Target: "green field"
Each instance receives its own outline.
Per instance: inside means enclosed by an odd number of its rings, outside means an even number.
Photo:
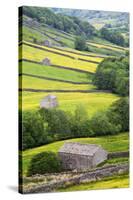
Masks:
[[[83,106],[86,110],[88,114],[88,121],[98,112],[108,110],[112,104],[121,97],[110,92],[97,90],[96,86],[93,85],[93,79],[98,66],[105,58],[112,57],[118,57],[123,56],[128,49],[111,43],[102,38],[100,34],[93,33],[91,37],[86,34],[86,46],[89,48],[83,48],[87,51],[80,51],[75,49],[75,42],[77,37],[76,32],[70,30],[70,33],[66,33],[55,28],[52,28],[50,24],[46,24],[42,18],[33,19],[27,16],[23,16],[23,26],[20,30],[19,51],[20,51],[19,58],[20,59],[19,66],[19,86],[20,90],[19,94],[20,108],[23,112],[28,111],[34,111],[40,109],[40,103],[47,95],[52,94],[57,97],[58,105],[57,109],[60,109],[66,111],[68,115],[74,112],[79,105]],[[26,178],[29,165],[32,158],[39,153],[49,151],[57,153],[61,146],[66,142],[78,142],[86,144],[95,144],[100,145],[109,152],[114,152],[129,151],[129,132],[118,133],[118,134],[102,136],[81,138],[76,138],[57,141],[47,144],[34,148],[20,151],[20,161],[22,165],[22,177]],[[84,183],[77,185],[70,186],[66,188],[60,188],[55,191],[73,191],[114,188],[118,188],[122,187],[125,188],[129,186],[129,178],[127,173],[123,175],[118,175],[106,178],[89,183]],[[97,167],[105,166],[110,164],[129,163],[129,157],[121,157],[119,158],[108,159],[102,163],[100,163]],[[44,64],[43,61],[46,57],[49,59],[51,64],[49,66]],[[50,43],[49,47],[43,45],[47,39]],[[104,25],[98,21],[96,25],[98,29],[99,27]],[[33,89],[34,92],[23,91],[25,89]],[[69,31],[68,29],[59,27],[59,29]],[[63,127],[61,134],[65,132]],[[33,23],[29,24],[31,19]],[[77,26],[75,22],[75,31]],[[28,130],[27,133],[33,132]],[[33,185],[29,182],[29,186]],[[64,137],[66,138],[73,138],[72,137]],[[64,26],[65,22],[64,20],[63,25]],[[40,90],[46,90],[41,92]],[[44,92],[48,90],[50,92]],[[44,140],[43,142],[40,144],[44,144]]]
[[[31,159],[33,156],[41,152],[48,151],[57,152],[59,149],[64,143],[69,141],[74,142],[79,142],[89,144],[96,144],[100,145],[105,149],[110,152],[123,151],[128,151],[129,147],[129,136],[127,132],[126,133],[122,133],[114,136],[106,136],[102,137],[88,138],[78,138],[61,141],[55,142],[50,144],[44,145],[40,147],[34,148],[29,150],[23,151],[22,155],[23,161],[22,163],[23,167],[23,172],[25,176]]]
[[[48,36],[51,36],[56,39],[57,37],[57,36],[54,35],[53,31],[53,29],[51,34],[50,29],[42,27],[41,27],[39,31],[37,28],[32,28],[27,26],[23,26],[23,27],[22,31],[23,35],[21,39],[22,41],[22,39],[30,42],[33,42],[33,38],[34,38],[38,41],[36,42],[45,42],[43,41],[48,40],[54,45],[60,44],[60,42],[72,48],[74,48],[74,41],[72,41],[68,38],[70,37],[65,36],[67,38],[64,38],[64,36],[63,32],[62,35],[59,31],[55,31],[54,29],[55,34],[58,34],[58,37],[60,37],[60,38],[59,42],[57,42],[53,39],[50,37]],[[46,33],[47,35],[44,34]]]
[[[81,84],[83,85],[78,84],[66,83],[58,81],[54,81],[42,79],[34,77],[31,77],[23,75],[24,76],[20,77],[21,81],[20,82],[22,81],[22,84],[20,84],[20,89],[21,87],[24,88],[31,88],[35,89],[52,90],[88,90],[95,89],[95,86],[91,84]]]
[[[120,52],[124,52],[126,50],[123,46],[123,48],[118,46],[112,45],[104,45],[106,44],[102,45],[104,44],[93,43],[95,42],[91,43],[93,42],[88,42],[88,44],[92,45],[98,48],[104,48],[116,51]]]
[[[74,69],[80,69],[89,72],[94,73],[96,70],[97,64],[89,62],[86,62],[75,59],[69,58],[64,56],[58,55],[54,53],[48,52],[44,50],[37,49],[26,45],[24,45],[22,46],[24,47],[20,46],[20,51],[22,47],[23,54],[21,59],[27,59],[36,61],[40,62],[47,57],[48,58],[50,59],[52,64],[57,65],[59,65],[73,68]]]
[[[42,25],[39,29],[34,27],[23,26],[23,30],[22,28],[23,34],[23,40],[31,42],[33,42],[33,35],[35,39],[36,37],[37,42],[43,42],[44,40],[48,40],[52,42],[53,46],[54,45],[62,44],[73,49],[74,48],[74,44],[75,36],[64,32],[64,33],[56,29],[43,26]],[[96,50],[95,48],[91,48],[89,49],[97,52],[95,53],[101,53],[109,55],[115,55],[118,51],[118,55],[119,53],[123,53],[121,47],[121,50],[119,49],[120,47],[115,45],[109,42],[104,39],[99,38],[97,37],[93,37],[92,39],[88,41],[88,45],[90,44],[95,46],[93,47],[97,47],[100,48]],[[53,40],[56,39],[58,38],[59,41],[57,41]],[[105,50],[105,49],[108,49],[107,54]],[[98,43],[102,45],[100,47],[98,44]],[[46,33],[47,35],[44,34]],[[54,39],[52,39],[53,37]],[[118,47],[118,49],[116,48]],[[123,49],[124,51],[124,48]]]
[[[95,181],[97,182],[85,183],[77,185],[70,186],[66,188],[60,188],[55,191],[57,191],[61,192],[74,191],[91,190],[102,189],[123,188],[128,188],[129,186],[129,175],[125,174],[126,175],[111,176],[113,177],[104,178],[103,180]]]
[[[60,47],[56,48],[52,47],[53,48],[49,47],[35,44],[36,47],[40,47],[45,50],[51,50],[56,53],[57,52],[58,53],[62,53],[60,54],[64,53],[62,54],[67,55],[74,57],[75,59],[79,59],[79,58],[83,59],[87,61],[91,61],[89,62],[94,61],[100,63],[103,59],[104,58],[97,57],[93,57],[89,56],[89,53],[88,56],[84,56],[84,54],[82,53],[79,52],[81,51],[74,52],[76,51],[66,52],[68,51],[63,51],[63,49],[58,48]],[[25,44],[32,44],[34,43],[25,42]],[[78,53],[80,54],[75,54]]]
[[[58,100],[59,106],[59,108],[64,110],[67,111],[73,112],[76,109],[77,105],[82,104],[86,107],[86,109],[88,112],[89,116],[92,116],[95,112],[103,110],[105,110],[115,101],[119,99],[120,98],[116,95],[109,93],[102,93],[104,92],[98,93],[76,93],[78,92],[72,93],[57,93],[53,92],[55,93],[51,93],[52,94],[56,95]],[[23,92],[23,94],[20,93],[20,103],[22,99],[22,109],[25,110],[31,110],[39,108],[40,101],[46,96],[49,94],[49,93],[29,92]]]
[[[56,29],[53,28],[48,28],[46,25],[42,26],[39,28],[39,31],[37,27],[28,27],[28,26],[25,26],[23,27],[23,39],[28,41],[32,41],[33,35],[34,34],[34,38],[36,38],[38,42],[43,42],[45,39],[47,39],[52,42],[53,44],[56,44],[57,43],[58,44],[59,43],[60,44],[60,43],[70,47],[70,48],[74,48],[74,41],[71,40],[70,38],[74,39],[74,36],[69,34],[65,34],[65,33],[63,33],[60,31]],[[56,38],[59,38],[59,42],[57,42],[54,40],[51,39],[50,37],[52,37],[56,39]],[[45,33],[49,36],[46,36]],[[50,36],[50,37],[47,37]],[[44,34],[43,34],[44,33]]]
[[[59,44],[45,35],[41,33],[36,30],[33,29],[26,26],[23,26],[22,29],[22,40],[29,41],[29,42],[33,42],[33,38],[34,38],[39,42],[44,42],[44,40],[48,40],[54,44],[54,45]]]
[[[90,51],[98,54],[109,56],[114,56],[112,57],[117,56],[119,56],[117,57],[125,55],[125,52],[127,51],[119,51],[110,49],[105,47],[103,48],[98,48],[97,46],[88,44],[88,49],[89,47]]]
[[[23,63],[19,65],[20,72],[22,73],[26,73],[34,75],[43,76],[50,78],[54,78],[62,80],[72,81],[75,82],[91,82],[91,75],[86,73],[82,73],[70,70],[69,71],[68,69],[66,74],[66,69],[59,68],[55,68],[48,66],[38,64],[27,62],[21,62]]]

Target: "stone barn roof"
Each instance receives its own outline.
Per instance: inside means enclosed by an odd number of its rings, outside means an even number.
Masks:
[[[76,154],[84,155],[88,156],[92,156],[100,149],[102,149],[102,147],[98,145],[92,144],[83,144],[75,142],[67,142],[60,148],[59,153],[63,153]]]

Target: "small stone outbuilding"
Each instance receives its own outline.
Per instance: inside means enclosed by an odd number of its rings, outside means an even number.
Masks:
[[[73,142],[67,142],[60,148],[58,153],[62,163],[62,167],[66,170],[77,170],[77,171],[89,169],[95,167],[102,162],[107,159],[107,155],[108,155],[107,151],[104,150],[101,146],[93,144],[84,144]]]
[[[42,64],[49,66],[51,65],[51,62],[49,58],[45,58],[42,60]]]
[[[52,44],[49,40],[45,40],[43,43],[43,45],[48,46],[46,47],[51,47],[52,45]]]
[[[50,108],[54,108],[58,106],[58,104],[57,97],[54,95],[49,95],[47,96],[43,99],[42,100],[40,103],[40,108],[46,108],[46,109]]]

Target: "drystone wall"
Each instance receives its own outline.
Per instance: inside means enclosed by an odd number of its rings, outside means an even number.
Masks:
[[[30,193],[36,193],[47,192],[51,192],[58,188],[62,187],[66,187],[74,184],[78,184],[87,182],[88,183],[94,181],[101,180],[105,177],[108,177],[114,175],[126,173],[129,171],[129,164],[125,163],[126,164],[113,165],[105,166],[107,167],[98,168],[94,170],[87,172],[79,174],[77,174],[77,176],[71,178],[67,178],[63,180],[50,182],[45,184],[40,184],[39,186],[35,186],[27,189],[25,188],[23,188],[23,193],[27,194]]]

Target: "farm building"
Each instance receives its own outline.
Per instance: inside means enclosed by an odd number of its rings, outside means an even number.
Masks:
[[[42,61],[43,64],[49,66],[51,65],[51,62],[49,58],[44,58]]]
[[[58,153],[62,163],[63,168],[66,170],[73,170],[75,169],[79,171],[81,170],[90,169],[96,166],[100,163],[107,159],[107,153],[101,146],[93,144],[83,144],[74,142],[67,142],[61,147]]]
[[[54,95],[49,95],[47,96],[43,99],[42,100],[40,103],[40,108],[48,108],[46,109],[50,108],[54,108],[58,106],[58,104],[57,97]]]
[[[45,40],[43,43],[43,45],[50,47],[52,46],[52,44],[49,40]]]

